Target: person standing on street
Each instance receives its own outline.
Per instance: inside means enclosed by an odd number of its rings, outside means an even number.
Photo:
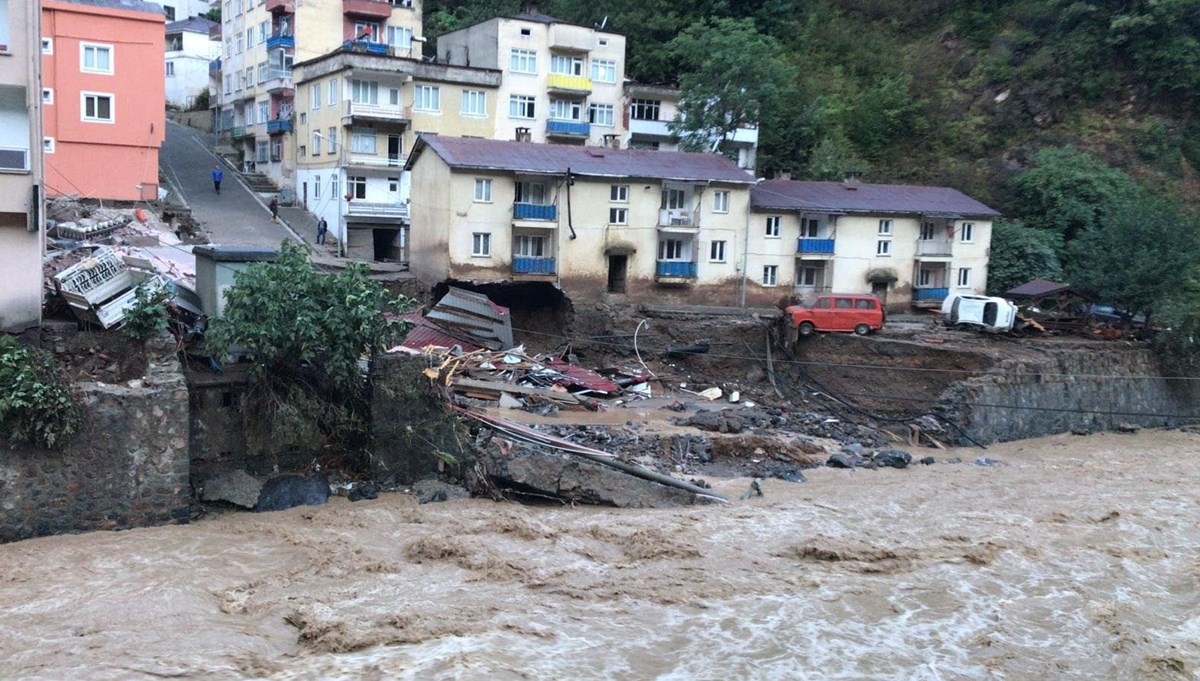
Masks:
[[[323,245],[325,242],[327,230],[327,221],[323,218],[318,222],[318,227],[316,241],[317,245]]]
[[[215,165],[211,174],[214,185],[215,192],[220,195],[220,189],[223,176],[223,172],[219,165]]]
[[[278,197],[273,196],[269,203],[269,207],[272,217],[272,223],[278,223],[278,209],[279,205],[278,201]]]

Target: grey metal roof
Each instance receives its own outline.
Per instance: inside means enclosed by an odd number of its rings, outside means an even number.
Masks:
[[[1005,292],[1005,297],[1035,297],[1067,291],[1071,291],[1071,287],[1067,284],[1036,278]]]
[[[165,15],[161,5],[157,3],[140,0],[60,0],[67,3],[138,12],[153,13],[151,14]]]
[[[751,184],[755,178],[722,155],[712,154],[621,149],[441,136],[425,134],[421,136],[409,160],[410,169],[426,146],[452,167],[536,174],[564,174],[568,168],[576,175],[606,177],[626,177],[669,180]]]
[[[274,260],[279,255],[276,249],[235,245],[206,244],[193,247],[193,253],[218,262],[258,262]]]
[[[217,23],[202,17],[192,17],[185,19],[168,23],[164,30],[169,33],[174,32],[187,31],[208,34],[212,28],[218,26]]]
[[[752,191],[752,207],[757,210],[808,210],[818,212],[836,212],[882,214],[915,214],[953,218],[971,216],[999,217],[997,211],[955,189],[947,187],[782,180],[770,180],[757,185]]]

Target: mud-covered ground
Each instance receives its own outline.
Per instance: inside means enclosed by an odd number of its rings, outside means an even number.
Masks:
[[[261,515],[231,514],[183,526],[38,539],[0,546],[0,606],[6,634],[0,638],[1,675],[22,678],[494,678],[1193,679],[1200,671],[1200,467],[1200,434],[1144,431],[1137,435],[1061,436],[937,454],[938,464],[899,470],[813,469],[805,483],[764,480],[764,496],[738,500],[747,479],[712,480],[732,503],[661,510],[534,507],[476,499],[419,506],[404,494]],[[982,455],[1001,463],[972,465]]]

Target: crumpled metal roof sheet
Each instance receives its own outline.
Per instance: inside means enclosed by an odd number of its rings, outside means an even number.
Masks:
[[[493,303],[486,295],[452,287],[425,317],[461,331],[473,340],[483,346],[494,350],[511,348],[514,344],[510,317],[508,308]]]
[[[757,210],[775,209],[820,212],[847,212],[877,214],[916,214],[934,217],[999,217],[997,211],[955,189],[947,187],[783,180],[771,180],[756,185],[752,190],[752,207]]]
[[[1004,295],[1007,297],[1035,297],[1070,290],[1070,286],[1066,284],[1051,281],[1043,279],[1034,279],[1007,291]]]

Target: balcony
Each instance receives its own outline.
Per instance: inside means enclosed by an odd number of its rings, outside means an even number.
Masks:
[[[277,70],[273,69],[269,71],[267,79],[262,85],[263,89],[272,94],[283,94],[293,90],[292,75],[292,71],[283,69]]]
[[[370,218],[388,220],[407,220],[409,216],[409,206],[405,203],[379,203],[356,200],[349,200],[347,204],[347,218]]]
[[[222,62],[220,58],[214,59],[209,62],[209,71],[210,75],[218,74],[221,70],[222,66]]]
[[[383,168],[402,168],[406,161],[405,157],[400,155],[394,156],[348,153],[343,149],[343,153],[341,159],[341,164],[350,167]]]
[[[556,259],[544,257],[520,257],[514,256],[513,261],[513,274],[542,275],[554,275],[556,272]]]
[[[949,295],[949,288],[914,288],[912,299],[914,303],[940,303]]]
[[[553,73],[548,75],[547,80],[547,90],[551,92],[584,96],[592,93],[592,83],[591,79],[583,76],[564,74],[557,74]]]
[[[753,127],[741,127],[726,135],[726,139],[734,144],[751,145],[757,145],[758,141],[758,129]]]
[[[345,106],[344,123],[359,121],[380,121],[407,124],[411,119],[411,107],[399,107],[364,104],[346,100]]]
[[[587,138],[590,134],[590,127],[589,123],[585,122],[562,120],[548,120],[546,126],[546,136],[552,136],[574,138]]]
[[[697,227],[697,222],[694,213],[685,209],[660,209],[658,223],[660,227]]]
[[[342,47],[344,51],[383,55],[391,55],[392,51],[390,46],[384,43],[380,43],[363,40],[349,40],[343,42]]]
[[[669,123],[665,121],[653,120],[641,120],[631,119],[629,122],[629,128],[631,135],[665,140],[673,137],[669,127]]]
[[[343,0],[343,14],[348,16],[379,20],[385,20],[391,17],[392,7],[389,2],[378,0]]]
[[[266,0],[265,5],[266,11],[275,14],[294,14],[295,8],[295,4],[294,0]]]
[[[660,280],[681,279],[691,280],[697,278],[697,266],[696,262],[688,261],[657,261],[656,266],[656,278]]]
[[[916,254],[925,258],[934,257],[951,257],[952,253],[951,243],[947,240],[932,240],[922,239],[917,242]]]
[[[293,130],[293,121],[290,119],[283,119],[271,120],[267,122],[267,130],[268,134],[280,134],[294,131]]]
[[[251,138],[255,135],[252,131],[248,131],[245,127],[239,126],[229,128],[229,136],[231,140],[237,140],[247,138]]]
[[[513,204],[513,218],[519,220],[542,220],[553,221],[557,219],[555,205],[548,205],[518,202]]]
[[[835,244],[835,239],[799,238],[797,246],[797,253],[804,254],[826,254],[830,255],[834,254]]]
[[[295,39],[293,35],[289,34],[274,34],[267,38],[266,45],[268,50],[281,49],[294,49],[295,45]]]

